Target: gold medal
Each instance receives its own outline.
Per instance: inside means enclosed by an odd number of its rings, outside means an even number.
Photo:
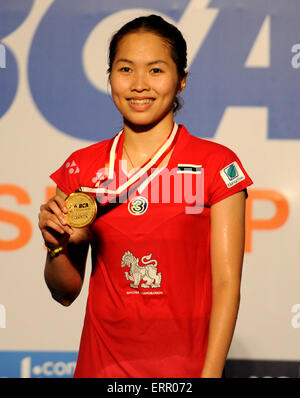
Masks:
[[[94,198],[89,195],[89,194],[81,192],[72,193],[65,199],[68,210],[68,213],[65,215],[68,225],[72,227],[79,228],[85,227],[93,222],[97,214],[97,204]]]

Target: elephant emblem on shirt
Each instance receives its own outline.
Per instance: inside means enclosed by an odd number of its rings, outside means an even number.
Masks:
[[[161,272],[157,273],[157,262],[155,259],[151,259],[152,253],[141,258],[141,264],[144,264],[139,266],[139,258],[135,257],[130,251],[126,251],[122,257],[121,267],[128,267],[130,268],[129,272],[127,271],[124,272],[127,280],[132,281],[130,284],[131,287],[136,289],[140,286],[144,288],[156,288],[160,287],[161,281]]]

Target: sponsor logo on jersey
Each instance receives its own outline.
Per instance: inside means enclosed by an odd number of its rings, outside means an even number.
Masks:
[[[161,287],[161,278],[162,280],[161,272],[157,273],[157,260],[152,259],[152,253],[149,254],[142,257],[141,260],[142,265],[139,265],[139,258],[135,257],[129,250],[124,253],[121,262],[121,267],[129,267],[130,271],[125,271],[124,273],[127,280],[130,281],[130,286],[134,289],[139,289],[139,287],[150,289],[151,288],[153,289]],[[141,291],[140,294],[147,294],[148,292]],[[153,294],[153,292],[149,292],[149,294]],[[129,294],[133,292],[127,292]]]
[[[78,166],[75,161],[75,160],[71,161],[70,161],[65,164],[66,169],[68,169],[69,174],[76,174],[80,172],[80,170]]]
[[[237,184],[245,179],[245,176],[241,169],[236,161],[223,168],[220,172],[220,174],[224,181],[227,187],[230,188]]]
[[[148,201],[145,197],[141,196],[131,199],[130,202],[128,204],[128,211],[133,215],[141,215],[145,213],[148,207]]]
[[[202,165],[186,164],[178,164],[177,169],[177,173],[180,174],[200,174],[202,170]]]
[[[103,169],[99,169],[96,173],[96,174],[92,179],[92,183],[95,184],[95,187],[98,187],[101,181],[103,181],[105,178],[105,173]]]

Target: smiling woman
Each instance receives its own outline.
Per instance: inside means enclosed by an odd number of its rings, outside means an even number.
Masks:
[[[112,38],[109,50],[109,73],[113,100],[124,119],[124,158],[129,164],[128,170],[139,167],[152,156],[158,146],[172,130],[174,113],[180,109],[179,99],[177,95],[185,88],[187,75],[186,67],[187,63],[187,50],[186,43],[180,31],[173,25],[168,23],[158,16],[152,15],[148,17],[137,18],[122,27]],[[161,165],[166,164],[171,155],[171,151],[165,158]],[[145,135],[137,134],[135,133],[148,131],[152,133]]]
[[[252,182],[237,156],[227,147],[192,136],[183,125],[174,124],[174,114],[178,109],[177,95],[185,88],[187,76],[187,58],[185,41],[178,29],[157,15],[151,15],[128,22],[112,38],[109,50],[109,76],[113,101],[123,118],[123,129],[112,138],[74,152],[51,177],[57,183],[57,194],[41,207],[39,224],[48,252],[45,269],[45,279],[54,299],[66,306],[70,305],[79,294],[83,283],[88,247],[92,246],[92,271],[85,319],[74,377],[124,378],[175,377],[182,378],[221,377],[233,334],[238,311],[244,243],[245,195],[246,189]],[[93,223],[79,228],[69,227],[65,216],[68,212],[66,196],[74,198],[78,190],[97,198],[97,216]],[[198,193],[189,201],[188,189]]]
[[[168,23],[161,18],[155,15],[151,15],[146,17],[137,18],[124,25],[113,37],[110,43],[109,54],[109,65],[108,72],[111,73],[113,65],[119,45],[123,38],[131,33],[151,33],[161,40],[162,44],[167,48],[167,57],[171,58],[176,67],[177,71],[178,84],[177,89],[182,89],[185,87],[180,87],[181,79],[185,83],[187,74],[186,70],[187,64],[187,48],[186,43],[180,31],[173,25]],[[181,105],[177,96],[174,97],[174,112],[180,109]],[[154,63],[157,60],[153,60]]]
[[[110,74],[112,96],[116,106],[124,118],[124,129],[126,133],[124,143],[127,149],[131,149],[131,153],[135,152],[133,138],[137,131],[151,131],[158,137],[165,138],[166,133],[171,131],[173,123],[173,109],[175,97],[185,87],[185,77],[180,80],[178,76],[176,66],[171,56],[169,49],[158,35],[148,32],[138,32],[125,35],[126,39],[120,41]],[[148,144],[147,148],[143,147],[141,158],[134,156],[134,165],[139,166],[155,149],[158,144],[153,141],[152,145]]]

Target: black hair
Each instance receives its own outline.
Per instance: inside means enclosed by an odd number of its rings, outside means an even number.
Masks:
[[[126,35],[130,33],[134,33],[140,31],[151,32],[159,36],[169,44],[171,52],[171,56],[177,68],[177,72],[180,79],[184,78],[186,75],[187,59],[187,47],[186,42],[181,32],[174,25],[169,23],[160,16],[152,14],[153,15],[139,17],[130,21],[120,28],[112,37],[109,47],[109,54],[108,65],[109,63],[108,73],[111,72],[113,63],[116,55],[118,45],[121,39]],[[174,113],[179,110],[182,106],[180,99],[176,95],[174,102]]]

